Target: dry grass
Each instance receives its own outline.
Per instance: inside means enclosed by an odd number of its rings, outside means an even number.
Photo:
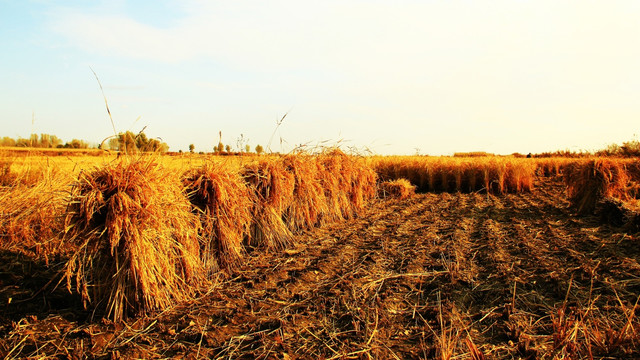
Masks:
[[[74,282],[85,303],[104,310],[109,317],[117,321],[129,315],[168,307],[180,301],[191,299],[197,288],[205,279],[200,259],[200,245],[198,241],[199,218],[191,212],[191,206],[178,185],[167,178],[167,173],[151,158],[125,158],[104,167],[81,173],[73,189],[69,210],[66,217],[66,229],[65,240],[78,249],[69,260],[66,271],[67,283],[69,290]]]

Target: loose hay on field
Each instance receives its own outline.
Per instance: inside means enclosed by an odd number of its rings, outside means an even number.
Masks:
[[[415,194],[416,186],[411,184],[407,179],[399,179],[391,181],[385,181],[379,184],[379,191],[378,195],[382,198],[392,198],[405,199]]]
[[[176,302],[191,299],[200,284],[205,281],[203,268],[200,259],[200,246],[198,238],[199,218],[191,212],[191,206],[179,185],[153,158],[126,158],[81,174],[72,191],[70,204],[66,219],[66,240],[78,249],[69,260],[66,271],[67,285],[70,290],[73,282],[86,303],[105,311],[107,316],[118,321],[127,315],[168,307]]]
[[[245,253],[243,241],[250,235],[250,228],[252,221],[251,209],[253,205],[251,196],[246,184],[235,168],[230,167],[227,163],[215,161],[208,163],[197,169],[191,170],[184,174],[183,181],[187,194],[196,214],[200,217],[204,242],[202,252],[202,259],[208,269],[212,272],[220,268],[230,272],[238,265]]]

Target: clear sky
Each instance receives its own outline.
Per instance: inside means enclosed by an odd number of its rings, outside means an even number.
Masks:
[[[92,67],[101,80],[118,131],[144,131],[150,137],[161,137],[174,152],[195,143],[196,151],[211,151],[221,130],[223,143],[234,146],[241,133],[252,144],[266,147],[279,119],[288,112],[272,143],[272,151],[287,151],[298,144],[341,143],[380,154],[450,154],[456,151],[486,151],[504,154],[565,150],[593,150],[632,139],[640,132],[640,1],[539,0],[487,1],[372,0],[146,1],[119,0],[99,1],[0,0],[0,136],[27,137],[31,132],[55,134],[66,141],[77,138],[96,143],[114,133]]]

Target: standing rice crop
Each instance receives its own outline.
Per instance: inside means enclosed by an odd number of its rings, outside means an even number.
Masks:
[[[251,209],[253,205],[252,198],[244,181],[236,169],[221,161],[212,161],[201,167],[185,173],[182,180],[195,213],[199,216],[202,224],[202,236],[205,240],[202,251],[202,258],[205,265],[211,272],[221,268],[229,272],[240,262],[245,252],[243,242],[250,234],[250,227],[252,222]]]
[[[417,187],[417,192],[471,192],[483,190],[496,194],[503,194],[509,192],[520,192],[532,190],[537,164],[529,159],[491,156],[483,157],[428,157],[424,156],[404,157],[398,156],[373,159],[370,162],[383,181],[405,178]]]
[[[191,212],[191,206],[178,183],[152,158],[125,158],[88,172],[82,172],[72,190],[70,205],[65,219],[66,229],[65,240],[78,249],[71,257],[66,268],[67,287],[71,290],[73,281],[84,302],[105,311],[107,316],[117,321],[129,315],[167,307],[178,301],[190,300],[205,279],[200,257],[200,246],[198,238],[199,218]]]
[[[63,227],[63,223],[61,215],[64,211],[66,194],[66,184],[57,177],[46,177],[37,183],[30,185],[18,183],[0,189],[0,244],[1,248],[21,252],[26,251],[42,258],[47,262],[50,256],[64,250],[60,248],[60,237]]]

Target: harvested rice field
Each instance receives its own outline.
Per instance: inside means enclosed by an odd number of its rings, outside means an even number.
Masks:
[[[4,221],[0,254],[0,355],[6,358],[133,359],[171,358],[214,359],[594,359],[640,358],[640,241],[637,229],[611,221],[602,212],[579,214],[567,195],[567,181],[556,175],[546,176],[534,166],[515,182],[482,189],[482,184],[494,184],[477,173],[477,185],[440,175],[430,183],[425,175],[422,184],[393,181],[394,176],[380,179],[377,191],[371,188],[373,173],[339,155],[306,162],[311,168],[289,159],[277,164],[240,164],[247,188],[234,184],[234,194],[248,192],[250,203],[234,207],[201,194],[226,182],[237,182],[237,173],[229,174],[226,167],[206,167],[183,178],[193,197],[177,201],[161,181],[126,182],[125,186],[110,178],[108,190],[98,191],[106,174],[139,170],[122,164],[80,177],[76,186],[51,199],[59,203],[49,211],[61,213],[48,219],[49,224],[62,224],[62,243],[74,249],[20,244],[6,232],[11,222]],[[107,199],[120,191],[145,200],[145,207],[165,217],[174,215],[197,195],[200,212],[186,213],[145,229],[147,217],[126,217],[115,239],[109,222],[118,212],[94,204],[121,201]],[[168,281],[168,272],[147,284],[134,277],[119,295],[121,313],[106,305],[111,302],[115,276],[130,265],[128,261],[112,262],[107,255],[126,253],[134,262],[168,255],[169,273],[184,274]],[[174,240],[161,255],[133,255],[125,244],[152,244],[164,236]],[[159,192],[176,208],[144,198],[147,185],[150,193]],[[186,260],[176,262],[177,253],[187,259],[204,258],[193,275]],[[158,304],[143,288],[154,286],[164,291]],[[413,194],[416,188],[433,186],[444,187],[439,191]],[[196,249],[185,245],[191,235],[202,240]],[[100,255],[83,261],[88,251],[95,251]],[[185,288],[180,297],[167,291]],[[239,223],[226,216],[238,212]],[[6,188],[0,198],[9,205]],[[91,268],[99,262],[113,268]],[[234,248],[230,257],[224,255],[227,248]],[[113,209],[129,206],[125,200]],[[91,249],[81,254],[74,248]],[[137,236],[119,235],[139,231]],[[67,208],[62,198],[71,198]],[[56,235],[37,229],[51,238]]]

